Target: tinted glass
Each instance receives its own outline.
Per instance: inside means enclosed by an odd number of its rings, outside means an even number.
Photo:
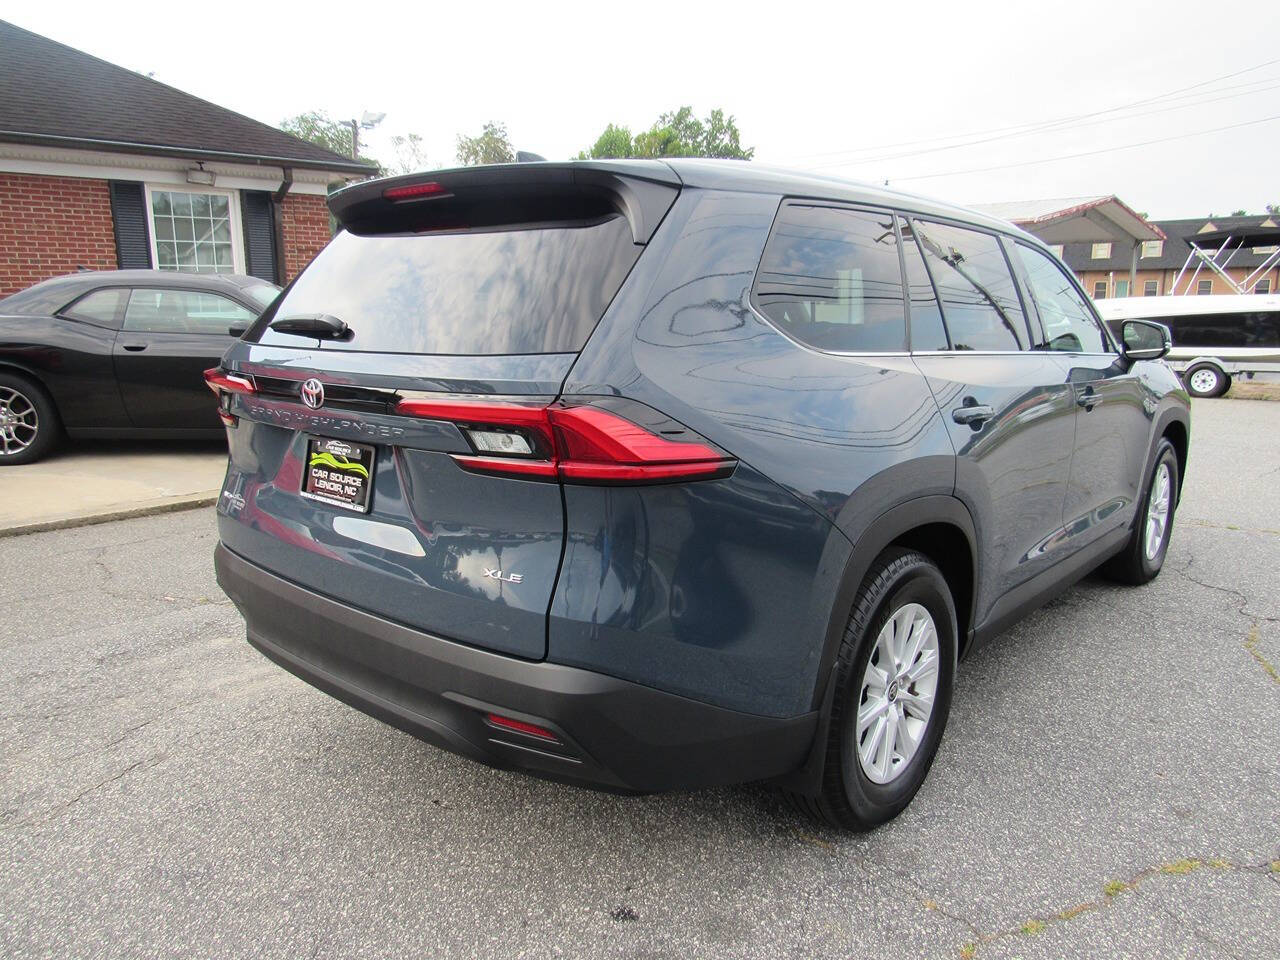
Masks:
[[[1153,317],[1149,318],[1170,327],[1174,347],[1205,348],[1232,348],[1251,347],[1280,348],[1280,312],[1254,312],[1172,317]]]
[[[911,350],[919,352],[947,350],[949,346],[937,298],[909,221],[900,219],[903,241],[903,250],[906,278],[911,310]]]
[[[124,298],[128,294],[127,288],[108,288],[92,292],[73,303],[62,312],[68,317],[106,327],[113,328],[118,326],[118,310]]]
[[[276,297],[280,293],[280,288],[272,284],[259,284],[245,288],[245,293],[263,308],[269,305]]]
[[[992,235],[946,225],[917,221],[914,227],[942,303],[943,313],[953,349],[981,351],[1014,351],[1027,349],[1027,326],[1009,267],[997,238]]]
[[[1036,346],[1050,350],[1081,353],[1112,352],[1100,326],[1082,297],[1059,265],[1037,250],[1017,243],[1018,254],[1026,269],[1028,284],[1046,334],[1046,342]]]
[[[131,294],[124,321],[124,329],[141,332],[154,332],[229,335],[229,328],[234,325],[245,327],[255,319],[255,314],[226,297],[211,293],[165,289],[136,289]]]
[[[592,224],[523,229],[429,234],[362,235],[340,232],[293,284],[248,338],[275,345],[313,348],[317,341],[268,329],[270,319],[327,313],[346,322],[353,332],[350,340],[321,340],[320,348],[379,352],[470,355],[563,352],[580,350],[639,255],[626,219],[616,216]]]
[[[755,287],[758,308],[784,331],[802,342],[823,350],[861,352],[903,351],[906,346],[905,317],[900,263],[893,214],[789,203],[781,209],[765,249]]]

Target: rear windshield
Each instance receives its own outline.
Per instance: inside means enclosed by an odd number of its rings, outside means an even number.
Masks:
[[[325,313],[343,320],[352,331],[349,339],[320,341],[321,348],[377,352],[478,355],[569,352],[580,350],[639,255],[626,219],[619,215],[586,224],[558,224],[517,229],[425,234],[357,235],[345,231],[336,236],[246,337],[264,344],[315,347],[315,339],[270,330],[270,320]]]

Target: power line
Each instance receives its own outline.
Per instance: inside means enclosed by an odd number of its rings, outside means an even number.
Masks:
[[[798,160],[815,159],[830,156],[841,156],[868,150],[879,150],[933,143],[947,140],[982,136],[1016,130],[1032,130],[1116,112],[1171,98],[1183,93],[1262,69],[1280,62],[1279,57],[1224,75],[1216,77],[1150,97],[1105,109],[1038,122],[1034,124],[1019,124],[941,137],[937,137],[879,145],[871,148],[858,148],[805,155],[793,159]],[[1204,91],[1209,93],[1222,91]]]
[[[1031,128],[1001,136],[923,150],[873,156],[805,168],[815,170],[856,166],[940,152],[982,144],[1004,139],[1010,139],[1048,131],[1063,125],[1054,124]],[[1110,117],[1101,117],[1074,124],[1069,128],[1073,130],[1089,126],[1134,119],[1211,104],[1225,100],[1232,100],[1254,94],[1280,89],[1280,83],[1273,84],[1244,92],[1200,99],[1190,103],[1176,104],[1155,109]],[[1205,93],[1213,93],[1218,91],[1205,91]],[[1272,81],[1280,78],[1267,78]]]
[[[1280,115],[1267,117],[1173,136],[1048,158],[931,174],[889,178],[895,182],[909,181],[961,175],[1022,167],[1073,159],[1179,140],[1273,121],[1280,120]]]

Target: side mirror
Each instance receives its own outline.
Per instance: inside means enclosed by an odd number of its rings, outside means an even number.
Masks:
[[[249,326],[242,324],[237,324],[229,327],[228,334],[230,336],[240,338],[247,330]]]
[[[1122,325],[1122,349],[1126,358],[1133,361],[1162,359],[1170,352],[1172,345],[1171,334],[1168,327],[1156,322],[1141,320],[1125,320]]]

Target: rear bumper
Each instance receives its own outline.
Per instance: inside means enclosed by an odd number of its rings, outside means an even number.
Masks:
[[[807,756],[817,724],[817,713],[779,719],[737,712],[590,671],[544,662],[531,662],[466,646],[394,623],[298,586],[240,557],[220,543],[215,552],[216,579],[246,619],[248,641],[272,660],[309,683],[364,712],[433,744],[496,767],[519,769],[543,777],[619,792],[651,792],[767,779],[796,769]],[[495,727],[485,719],[490,712],[550,729],[560,743]]]

